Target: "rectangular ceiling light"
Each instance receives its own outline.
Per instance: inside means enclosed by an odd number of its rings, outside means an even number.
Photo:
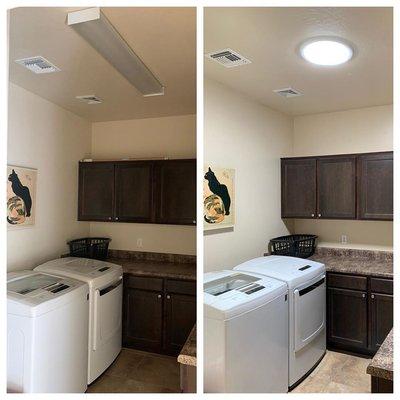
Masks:
[[[101,11],[99,7],[96,7],[68,13],[68,18],[67,23],[74,29],[88,42],[108,61],[135,87],[145,96],[156,96],[164,94],[164,87],[134,52],[107,19]]]

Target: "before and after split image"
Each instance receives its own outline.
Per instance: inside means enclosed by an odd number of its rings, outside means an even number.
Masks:
[[[7,116],[3,144],[8,150],[4,161],[6,208],[4,220],[7,305],[4,326],[7,397],[23,393],[127,394],[133,397],[143,393],[206,396],[213,393],[269,394],[352,393],[394,393],[394,237],[394,127],[394,63],[398,53],[393,44],[397,6],[363,5],[341,7],[296,5],[282,7],[227,4],[220,8],[197,2],[182,7],[174,5],[20,6],[3,9],[7,27]]]

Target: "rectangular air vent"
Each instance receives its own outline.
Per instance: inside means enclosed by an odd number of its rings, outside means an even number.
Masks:
[[[60,69],[41,56],[35,56],[37,57],[32,57],[16,60],[14,61],[17,63],[25,67],[36,74],[49,73],[60,71]]]
[[[272,91],[283,97],[288,98],[301,96],[304,95],[300,92],[290,87],[286,88],[280,89],[278,89]]]
[[[81,96],[76,96],[77,99],[87,103],[88,104],[92,105],[93,104],[98,104],[102,103],[102,99],[101,99],[95,95],[85,95]]]
[[[235,67],[242,65],[249,64],[252,62],[231,49],[227,48],[222,50],[206,54],[206,57],[228,68]]]

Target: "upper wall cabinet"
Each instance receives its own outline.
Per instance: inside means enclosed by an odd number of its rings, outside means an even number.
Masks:
[[[95,221],[130,222],[191,225],[196,224],[196,160],[190,160],[150,160],[148,161],[93,162],[80,162],[79,167],[79,199],[78,220]]]
[[[281,160],[281,195],[281,206],[282,218],[352,219],[393,220],[393,152],[373,153],[331,156],[290,158]]]
[[[281,167],[281,187],[282,205],[281,212],[283,218],[297,217],[300,218],[314,218],[316,211],[316,159],[307,158],[291,159],[282,160]]]
[[[158,184],[156,186],[156,205],[155,210],[156,214],[156,218],[159,223],[172,224],[196,224],[196,160],[172,160],[168,162],[160,162],[155,165],[155,179]]]
[[[111,163],[79,163],[79,189],[78,212],[78,220],[86,220],[99,221],[112,220],[114,207],[114,165]]]
[[[153,164],[148,162],[122,162],[115,165],[115,196],[116,202],[115,215],[115,219],[127,222],[151,222],[153,217],[152,213],[153,195]]]
[[[358,188],[359,193],[358,212],[359,219],[381,220],[393,220],[393,153],[381,153],[379,154],[367,154],[359,157],[358,168],[359,183]]]
[[[351,219],[356,218],[356,157],[352,156],[348,157],[330,157],[322,158],[317,160],[317,180],[318,184],[317,197],[317,217],[322,218]]]

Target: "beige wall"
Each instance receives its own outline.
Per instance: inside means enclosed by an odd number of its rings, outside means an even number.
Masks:
[[[29,167],[38,169],[36,205],[36,221],[33,227],[9,229],[7,233],[7,245],[8,271],[32,268],[40,263],[59,256],[67,251],[66,240],[89,235],[89,222],[77,222],[77,200],[78,160],[90,154],[91,123],[13,84],[9,85],[8,144],[8,164]]]
[[[294,117],[294,141],[293,156],[300,156],[385,151],[393,151],[393,107],[389,105],[330,113]],[[295,233],[313,233],[318,235],[320,245],[327,246],[332,245],[353,248],[384,249],[392,249],[393,243],[393,222],[329,220],[295,220]],[[340,235],[348,235],[348,245],[340,245]]]
[[[292,155],[292,119],[286,115],[273,111],[214,81],[205,80],[204,158],[206,163],[236,169],[236,223],[233,230],[223,231],[208,231],[204,238],[204,267],[205,271],[234,267],[238,263],[254,257],[260,256],[266,251],[269,239],[281,235],[288,234],[288,230],[280,216],[280,157]]]
[[[173,158],[196,158],[196,116],[192,115],[180,116],[94,123],[92,127],[92,158],[97,159],[148,158],[168,157]],[[196,228],[191,226],[158,225],[131,223],[106,223],[94,222],[90,224],[90,235],[109,236],[113,239],[109,247],[115,249],[186,254],[196,254]],[[142,239],[142,248],[137,245],[138,239]]]

